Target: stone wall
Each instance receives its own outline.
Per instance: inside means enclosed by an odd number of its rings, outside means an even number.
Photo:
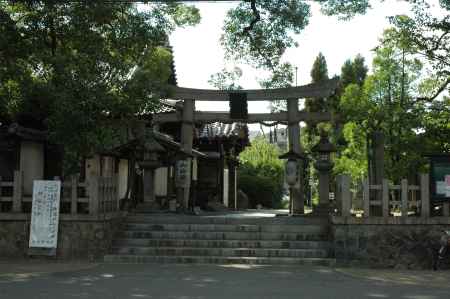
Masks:
[[[122,227],[122,217],[108,217],[108,219],[88,219],[87,217],[84,219],[69,219],[60,221],[58,236],[57,258],[65,260],[76,259],[80,259],[97,260],[110,251],[113,237]],[[19,258],[28,256],[28,248],[30,224],[29,215],[24,215],[23,219],[16,219],[0,220],[0,256],[3,258]]]
[[[363,219],[352,221],[343,221],[337,218],[333,219],[332,234],[334,245],[335,256],[338,264],[342,265],[405,269],[431,269],[433,265],[433,261],[440,246],[439,241],[443,230],[450,230],[450,226],[449,219],[437,219],[421,220],[409,219],[405,221],[398,219],[388,221],[379,219]]]

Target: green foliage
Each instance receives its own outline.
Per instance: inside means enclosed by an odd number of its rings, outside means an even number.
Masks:
[[[367,169],[366,138],[366,133],[363,127],[354,122],[349,122],[344,125],[343,132],[343,136],[346,141],[346,146],[339,152],[339,156],[335,160],[334,173],[340,174],[345,173],[350,175],[353,181],[357,181],[368,175],[367,174]]]
[[[353,17],[358,14],[364,14],[370,7],[369,0],[318,0],[316,1],[322,3],[322,12],[327,15],[337,15],[340,19],[347,20]]]
[[[276,208],[280,207],[283,193],[284,171],[284,165],[282,160],[277,158],[280,154],[278,149],[275,145],[268,143],[264,138],[257,138],[252,141],[251,146],[246,148],[239,156],[241,164],[238,173],[238,182],[239,186],[249,197],[251,205],[254,207],[259,204],[269,208]]]
[[[229,11],[223,28],[224,32],[221,39],[227,58],[248,63],[258,68],[263,68],[270,71],[275,70],[280,63],[281,55],[289,48],[298,46],[292,36],[294,34],[299,34],[308,24],[311,13],[308,1],[302,1],[282,0],[278,1],[268,0],[260,0],[256,1],[245,1]],[[324,12],[329,15],[337,15],[349,18],[363,13],[370,7],[367,0],[315,0],[320,3]]]
[[[341,74],[340,78],[341,82],[341,88],[344,88],[353,83],[362,86],[367,75],[368,69],[365,63],[364,57],[358,54],[353,61],[349,59],[345,61],[345,62],[341,69]]]
[[[263,88],[269,89],[270,88],[282,88],[291,86],[294,78],[294,73],[292,64],[288,63],[284,63],[277,65],[275,69],[271,73],[269,77],[259,80],[259,85]]]
[[[313,66],[310,75],[311,75],[312,83],[314,83],[319,82],[323,80],[328,79],[328,71],[326,59],[325,59],[324,55],[320,52],[316,58],[313,64]]]
[[[76,171],[79,159],[96,151],[106,149],[117,143],[118,138],[117,125],[126,125],[136,119],[139,114],[152,112],[156,108],[159,94],[168,92],[168,79],[171,74],[170,66],[171,54],[166,48],[168,34],[176,27],[195,24],[200,20],[197,8],[174,3],[150,5],[148,10],[138,11],[134,3],[109,1],[71,2],[49,1],[1,1],[0,6],[0,90],[0,118],[6,122],[18,121],[48,130],[52,141],[63,146],[65,152],[66,168],[68,172]]]
[[[425,62],[429,66],[430,76],[436,82],[435,87],[426,94],[421,94],[419,98],[430,102],[436,99],[441,95],[449,92],[450,80],[450,37],[448,33],[450,32],[450,5],[448,0],[442,0],[439,2],[444,12],[442,15],[433,15],[430,5],[427,1],[421,0],[417,1],[412,1],[413,11],[413,16],[398,15],[390,18],[391,22],[396,27],[396,32],[403,36],[392,36],[393,39],[399,39],[409,47],[410,51]]]
[[[444,151],[448,143],[442,139],[444,135],[448,136],[448,111],[444,105],[436,103],[429,105],[422,101],[417,101],[417,96],[424,87],[420,84],[423,65],[419,59],[414,55],[414,48],[405,37],[405,33],[395,29],[385,30],[381,44],[376,50],[376,55],[373,62],[373,74],[367,77],[362,86],[356,83],[350,84],[345,88],[340,100],[340,109],[347,122],[343,130],[346,146],[337,160],[335,172],[349,172],[355,177],[359,177],[363,167],[367,162],[365,155],[365,141],[374,131],[382,131],[385,136],[385,172],[387,177],[395,181],[416,174],[424,165],[423,153]],[[351,156],[355,164],[349,160]]]
[[[231,70],[227,70],[226,68],[222,69],[221,72],[216,73],[210,76],[208,83],[214,87],[220,90],[238,90],[242,89],[242,88],[241,84],[240,86],[238,80],[242,77],[242,71],[240,68],[236,67],[235,68]]]

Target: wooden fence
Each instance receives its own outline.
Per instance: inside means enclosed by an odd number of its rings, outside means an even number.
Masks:
[[[72,176],[67,181],[62,181],[61,194],[61,213],[66,213],[74,215],[81,214],[85,214],[96,215],[118,211],[120,207],[118,188],[118,181],[116,176],[107,178],[101,177],[93,177],[88,181],[80,182],[77,176]],[[20,213],[25,212],[31,208],[32,197],[23,195],[23,174],[19,171],[14,171],[14,181],[3,181],[0,176],[0,212],[5,213],[13,212],[14,213]]]
[[[419,185],[409,185],[406,179],[401,180],[400,185],[391,185],[388,180],[384,179],[381,185],[370,185],[368,179],[363,180],[362,185],[362,189],[363,217],[367,218],[373,216],[381,216],[385,218],[398,216],[402,217],[415,216],[419,216],[425,218],[432,216],[432,209],[438,208],[442,210],[442,216],[449,216],[450,212],[449,207],[449,203],[442,203],[438,205],[433,204],[430,200],[429,187],[429,174],[421,174],[420,177]],[[349,175],[337,175],[336,197],[337,211],[341,216],[352,216],[352,202],[351,183]]]

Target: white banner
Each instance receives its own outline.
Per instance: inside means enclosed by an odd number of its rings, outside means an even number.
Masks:
[[[30,233],[29,247],[57,248],[57,242],[59,218],[60,197],[61,181],[51,181],[35,180],[33,186],[32,212],[31,216]]]

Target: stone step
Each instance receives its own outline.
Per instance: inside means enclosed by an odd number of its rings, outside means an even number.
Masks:
[[[146,239],[142,238],[140,239],[117,239],[112,242],[115,247],[122,246],[138,246],[161,247],[184,247],[217,248],[264,248],[281,249],[285,248],[302,249],[330,249],[330,243],[326,241],[284,241],[262,240],[212,240],[178,239]]]
[[[142,223],[128,222],[125,226],[125,230],[135,230],[158,231],[181,231],[204,232],[262,232],[305,233],[311,233],[323,234],[327,232],[327,227],[323,225],[289,225],[271,224],[273,225],[266,224],[262,225],[248,224],[164,224]]]
[[[132,214],[127,216],[126,221],[132,223],[172,224],[230,224],[243,225],[247,224],[254,225],[265,225],[263,224],[272,225],[301,225],[305,224],[314,225],[328,225],[329,221],[327,217],[296,216],[268,217],[249,217],[245,218],[239,217],[198,216],[180,215],[170,215]]]
[[[168,256],[213,256],[236,257],[281,257],[304,258],[324,258],[328,257],[328,251],[323,249],[276,249],[254,248],[212,248],[168,247],[131,247],[127,246],[125,247],[119,247],[113,248],[112,254],[135,255]]]
[[[126,230],[121,232],[116,236],[119,238],[128,238],[126,239],[134,238],[157,239],[186,239],[209,240],[267,240],[290,241],[323,241],[327,240],[328,236],[327,234],[322,234],[315,232],[302,233],[286,232],[226,232],[206,231],[202,232],[182,231],[164,231]]]
[[[327,258],[300,258],[278,257],[234,257],[212,256],[161,256],[139,255],[128,255],[112,254],[104,256],[104,262],[109,263],[136,263],[140,264],[145,263],[171,263],[186,264],[190,263],[201,264],[243,264],[266,265],[297,265],[320,266],[335,266],[335,259]]]

